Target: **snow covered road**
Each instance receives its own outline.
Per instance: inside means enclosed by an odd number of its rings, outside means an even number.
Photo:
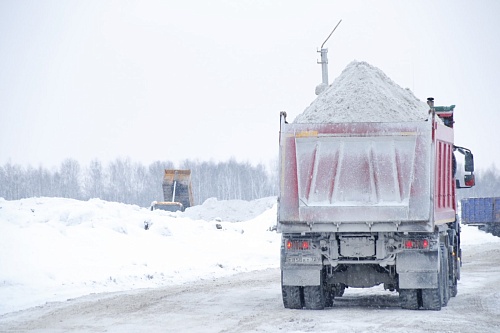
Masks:
[[[124,292],[96,294],[62,302],[49,303],[43,306],[0,316],[0,332],[23,332],[27,331],[48,332],[82,331],[87,332],[291,332],[311,332],[332,331],[353,332],[445,332],[500,332],[500,248],[497,243],[487,243],[464,251],[464,261],[458,296],[450,300],[448,306],[439,311],[413,311],[400,309],[398,295],[378,288],[364,289],[347,289],[343,298],[337,298],[333,308],[317,311],[284,309],[281,302],[279,269],[270,269],[238,274],[233,276],[199,281],[190,284]]]

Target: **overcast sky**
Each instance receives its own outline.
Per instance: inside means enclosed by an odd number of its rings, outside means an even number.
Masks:
[[[456,104],[456,144],[473,149],[477,168],[500,167],[500,109],[496,98],[500,96],[500,1],[433,0],[425,1],[291,1],[180,0],[148,1],[94,1],[0,0],[0,165],[10,162],[15,164],[52,167],[71,157],[86,165],[94,158],[106,162],[121,157],[148,164],[156,160],[179,162],[186,159],[225,161],[233,157],[237,160],[266,164],[278,157],[279,111],[286,110],[292,120],[315,99],[314,88],[321,80],[318,49],[338,21],[342,22],[326,45],[328,49],[330,84],[352,60],[366,61],[379,68],[400,86],[411,89],[422,102],[429,96],[435,97],[436,105]]]

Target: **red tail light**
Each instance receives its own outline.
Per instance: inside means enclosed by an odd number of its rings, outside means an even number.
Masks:
[[[412,240],[406,240],[405,243],[405,248],[410,249],[414,247],[414,244]]]
[[[286,240],[285,242],[285,246],[287,250],[308,250],[310,247],[310,241],[308,240]]]
[[[428,239],[408,239],[404,241],[404,247],[407,249],[429,249],[429,246],[430,244]]]

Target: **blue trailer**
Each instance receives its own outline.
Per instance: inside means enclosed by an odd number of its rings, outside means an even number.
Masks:
[[[494,235],[500,237],[500,197],[485,197],[481,198],[467,198],[461,200],[461,220],[463,224],[478,226],[478,228]]]

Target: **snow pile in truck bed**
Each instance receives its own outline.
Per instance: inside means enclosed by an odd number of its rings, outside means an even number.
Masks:
[[[395,83],[379,69],[365,62],[352,61],[344,70],[339,77],[306,108],[293,122],[298,123],[324,123],[347,122],[386,122],[415,121],[427,119],[429,108],[427,104],[417,99],[409,89],[404,89]]]

